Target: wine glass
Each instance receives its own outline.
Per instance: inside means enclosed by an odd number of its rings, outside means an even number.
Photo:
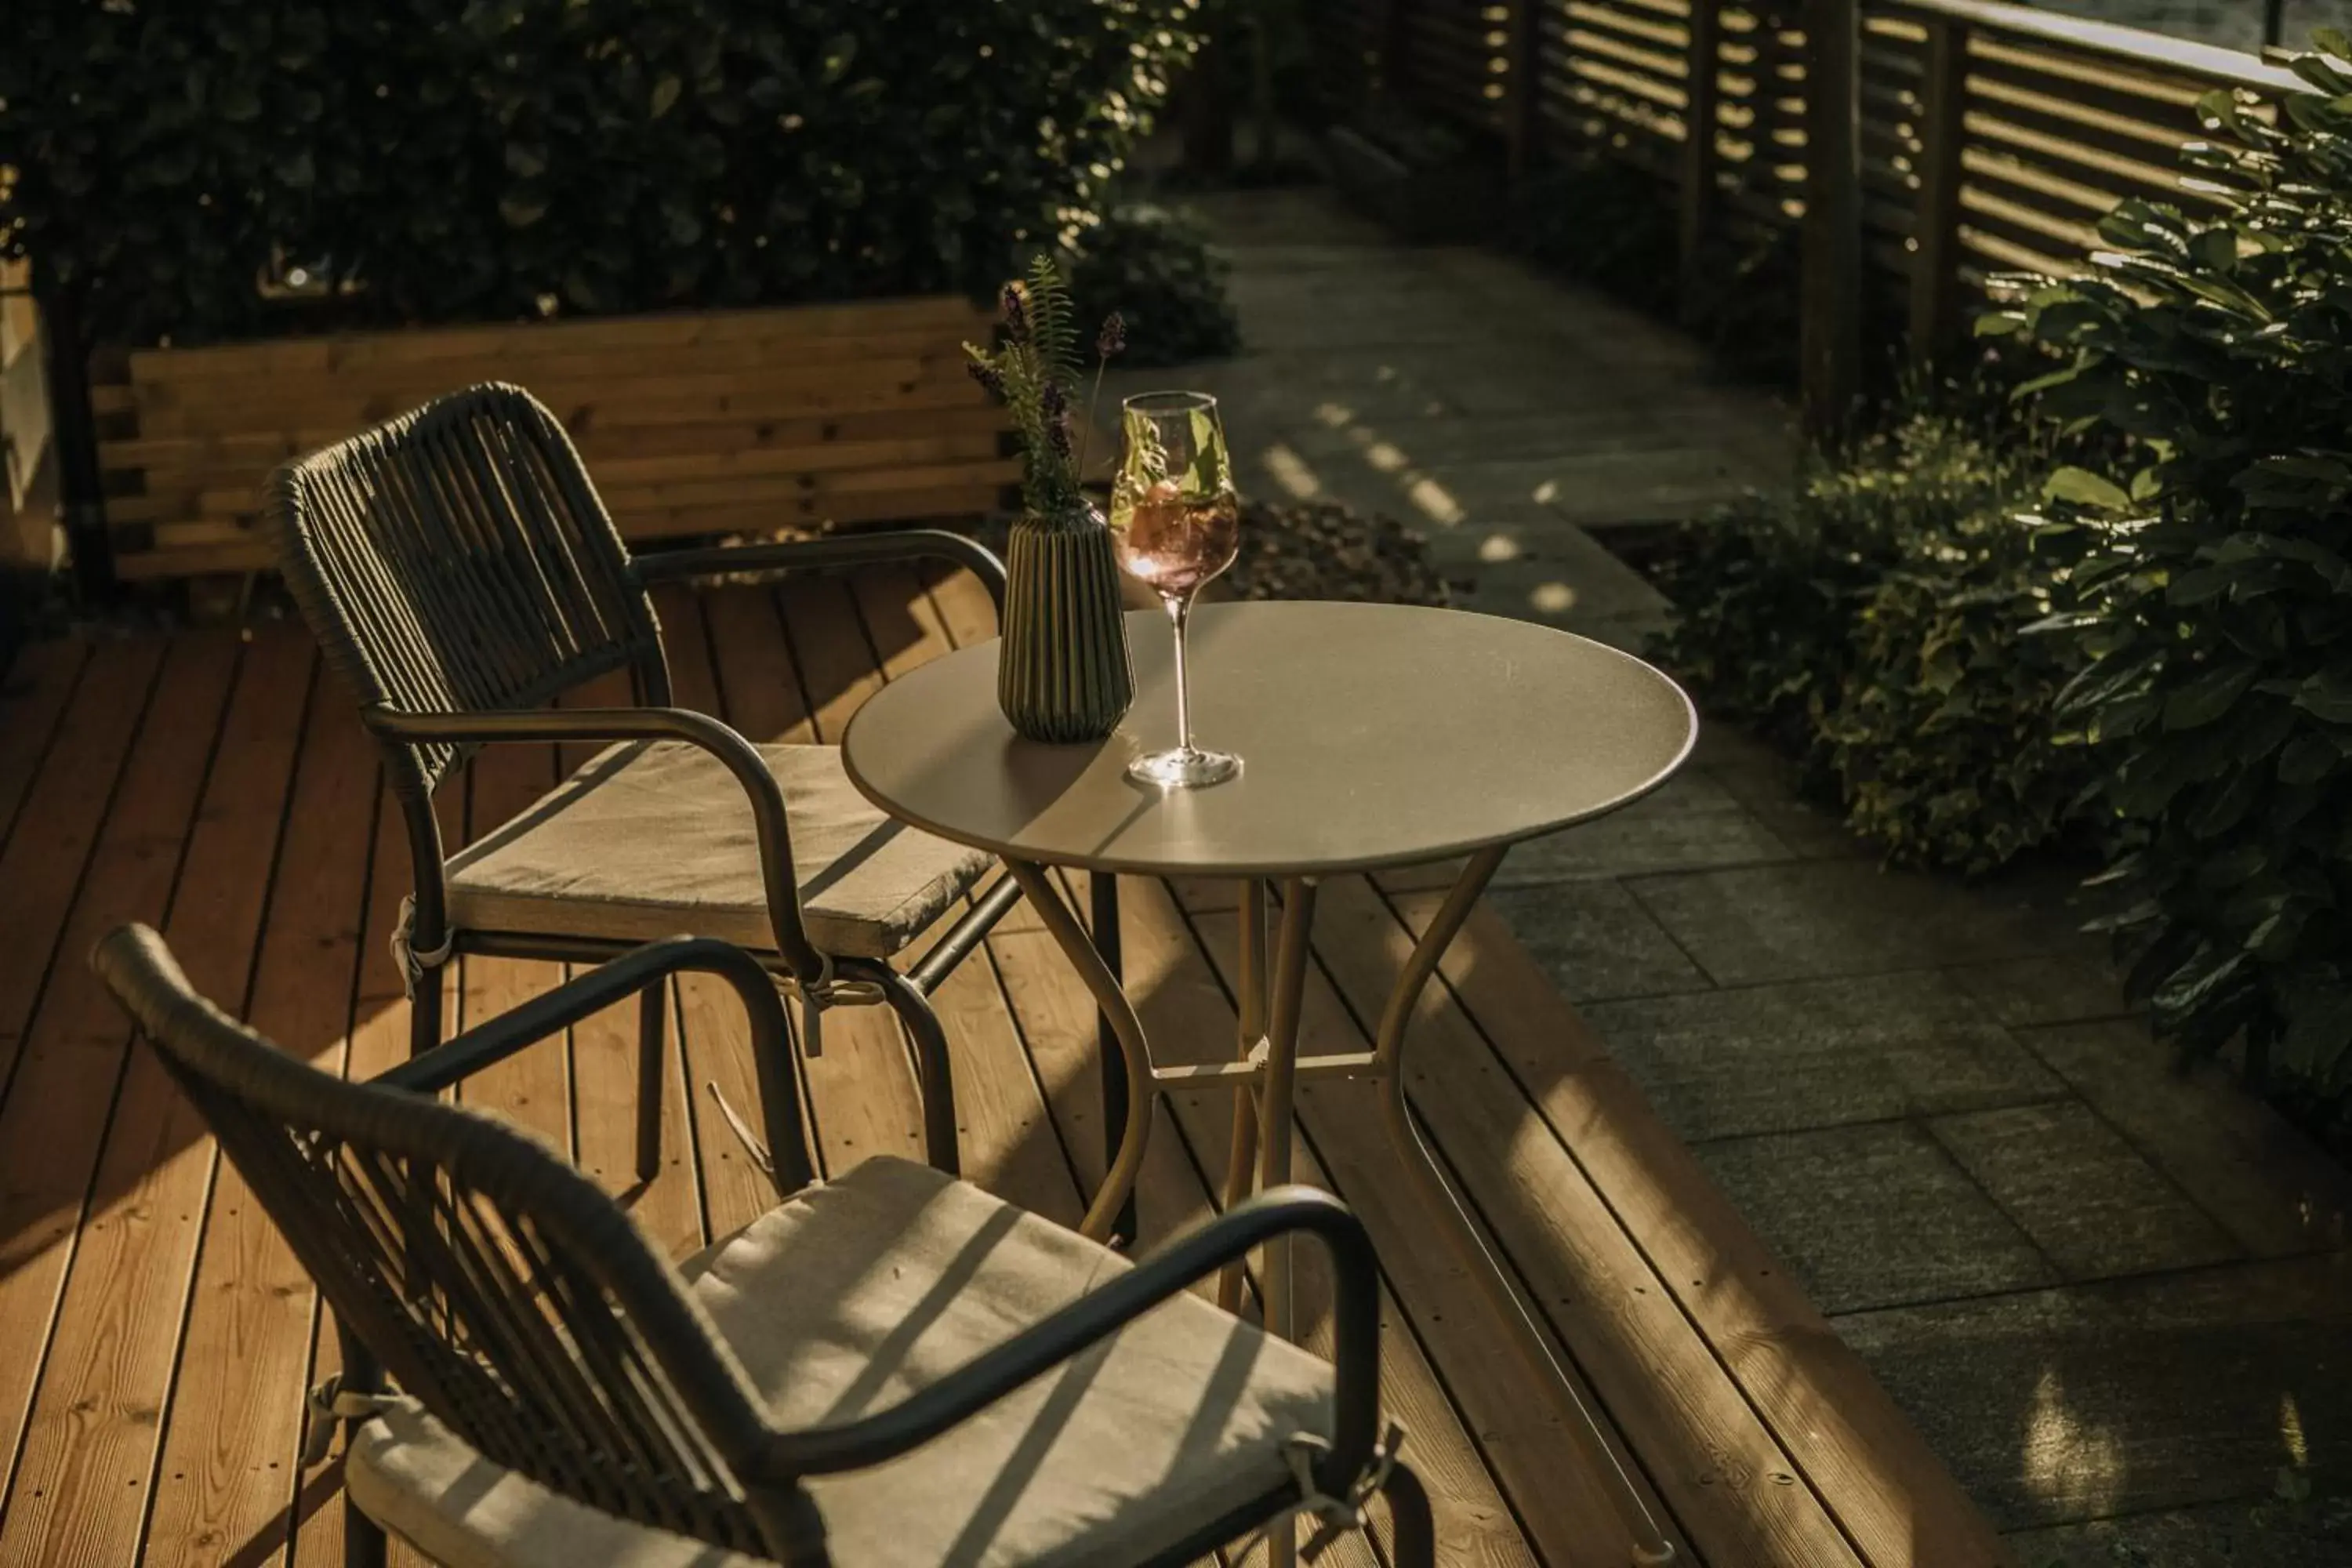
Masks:
[[[1161,596],[1174,632],[1178,746],[1139,757],[1126,769],[1129,778],[1165,789],[1203,787],[1237,776],[1243,761],[1233,753],[1200,749],[1192,742],[1186,661],[1186,628],[1197,590],[1232,564],[1237,552],[1239,514],[1227,449],[1215,399],[1201,393],[1172,391],[1137,395],[1122,405],[1123,457],[1112,489],[1110,523],[1119,566]]]

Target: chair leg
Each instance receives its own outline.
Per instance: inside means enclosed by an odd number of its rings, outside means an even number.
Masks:
[[[652,1181],[660,1169],[668,987],[666,980],[658,980],[640,993],[638,1083],[636,1096],[636,1174],[641,1181]]]
[[[388,1557],[388,1541],[384,1530],[366,1515],[346,1493],[344,1503],[344,1568],[386,1568]]]
[[[1382,1490],[1390,1505],[1393,1531],[1392,1561],[1398,1568],[1433,1568],[1434,1558],[1434,1538],[1433,1516],[1426,1491],[1415,1472],[1401,1461],[1393,1462]]]
[[[879,982],[887,1003],[910,1037],[922,1102],[926,1159],[934,1168],[950,1175],[960,1174],[957,1120],[948,1042],[944,1028],[927,996],[903,975],[879,963],[859,966],[859,974]]]
[[[344,1568],[386,1568],[388,1544],[385,1531],[359,1509],[349,1494],[347,1480],[344,1500]],[[374,1393],[382,1387],[382,1374],[373,1353],[347,1327],[336,1322],[341,1359],[341,1385],[354,1393]]]
[[[410,999],[411,1016],[411,1057],[420,1056],[442,1044],[442,1023],[444,993],[442,970],[436,968],[425,970],[418,980]]]

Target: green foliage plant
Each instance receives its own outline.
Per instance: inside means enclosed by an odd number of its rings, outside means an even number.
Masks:
[[[2053,498],[2084,540],[2084,562],[2062,625],[2078,638],[2088,664],[2062,694],[2061,717],[2103,766],[2106,801],[2132,835],[2110,876],[2126,905],[2112,922],[2136,958],[2130,983],[2162,1030],[2194,1050],[2241,1044],[2250,1074],[2316,1107],[2343,1106],[2352,1089],[2352,39],[2325,30],[2292,68],[2315,91],[2286,96],[2274,119],[2241,95],[2210,94],[2199,111],[2213,140],[2187,149],[2200,212],[2129,200],[2106,218],[2088,276],[2042,285],[1979,330],[2025,335],[2064,358],[2035,388],[2044,409],[2077,426],[2129,437],[2131,463],[2065,469],[2052,481]]]
[[[1082,509],[1083,435],[1074,435],[1074,390],[1081,374],[1077,315],[1067,282],[1053,257],[1042,255],[1034,259],[1025,280],[1006,282],[1000,292],[1003,329],[996,342],[986,348],[967,342],[963,347],[973,379],[1008,407],[1024,449],[1024,502],[1031,514],[1057,517]],[[1094,395],[1098,398],[1102,368],[1123,348],[1123,323],[1116,312],[1104,321],[1094,341],[1097,357]],[[1085,430],[1094,425],[1090,406]]]
[[[1066,239],[1103,207],[1129,154],[1196,44],[1194,0],[1024,0],[1020,5],[899,0],[437,0],[332,5],[314,0],[226,0],[190,6],[13,0],[0,65],[0,254],[32,257],[55,288],[77,292],[91,337],[134,346],[249,336],[334,325],[434,323],[958,291],[982,298],[1018,255]],[[294,307],[264,298],[256,280],[291,261],[325,266],[328,303]]]
[[[2083,757],[2053,745],[2050,709],[2076,659],[2064,639],[2024,637],[2022,629],[2049,616],[2059,548],[2022,518],[2047,465],[2042,448],[2011,426],[1988,428],[1916,400],[1885,428],[1811,458],[1791,495],[1751,496],[1725,513],[1684,529],[1661,576],[1677,616],[1656,651],[1718,715],[1749,723],[1801,761],[1807,785],[1838,803],[1854,829],[1896,860],[1985,873],[2069,830],[2089,772]]]
[[[1100,319],[1117,312],[1126,324],[1128,363],[1140,367],[1170,366],[1231,355],[1241,344],[1238,319],[1226,293],[1226,266],[1210,249],[1201,230],[1174,212],[1155,204],[1132,202],[1112,206],[1100,222],[1080,234],[1071,271],[1071,287],[1081,319]]]

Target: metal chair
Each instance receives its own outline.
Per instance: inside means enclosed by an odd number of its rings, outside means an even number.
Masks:
[[[632,557],[560,422],[524,389],[493,383],[459,392],[278,470],[266,506],[282,574],[324,653],[357,694],[404,816],[415,884],[396,941],[414,999],[414,1049],[428,1049],[442,1037],[440,986],[425,980],[457,953],[595,963],[675,931],[724,938],[758,952],[803,1001],[804,1047],[817,1053],[824,1008],[843,1002],[888,1005],[910,1036],[924,1109],[926,1157],[942,1171],[956,1171],[955,1119],[946,1038],[928,997],[1020,896],[1008,878],[904,974],[887,962],[957,903],[986,872],[990,858],[892,822],[856,795],[831,746],[756,745],[717,720],[676,707],[649,584],[697,576],[940,556],[971,568],[1002,606],[1003,566],[975,541],[940,531],[911,531]],[[446,858],[432,797],[453,767],[482,744],[611,743],[534,806]],[[652,1000],[642,1010],[640,1175],[656,1170],[665,1009]],[[631,675],[637,708],[548,709],[563,692],[617,669]]]
[[[314,1416],[344,1422],[348,1561],[381,1564],[388,1528],[448,1568],[735,1568],[750,1564],[1182,1563],[1249,1531],[1313,1510],[1329,1529],[1358,1526],[1373,1490],[1388,1496],[1399,1564],[1422,1568],[1433,1559],[1427,1499],[1378,1425],[1379,1279],[1369,1237],[1339,1200],[1306,1188],[1276,1189],[1188,1233],[1139,1265],[923,1165],[880,1156],[821,1184],[798,1131],[772,1150],[786,1203],[675,1269],[656,1254],[622,1208],[549,1149],[491,1117],[435,1100],[436,1091],[682,969],[730,981],[750,1014],[771,1127],[802,1128],[778,995],[761,964],[723,942],[680,938],[635,950],[366,1084],[347,1083],[286,1055],[194,993],[156,932],[128,925],[102,940],[92,960],[318,1283],[339,1324],[344,1371],[313,1396]],[[1321,1239],[1334,1261],[1337,1366],[1267,1336],[1186,1289],[1272,1237],[1303,1229]]]

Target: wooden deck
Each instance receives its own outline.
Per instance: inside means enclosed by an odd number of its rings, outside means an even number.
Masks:
[[[404,1003],[385,941],[408,877],[404,847],[378,794],[374,752],[296,624],[36,644],[0,685],[0,1565],[332,1564],[341,1561],[336,1470],[299,1466],[303,1393],[334,1354],[307,1278],[82,964],[95,937],[131,918],[159,924],[199,985],[293,1051],[354,1077],[383,1071],[405,1051]],[[1724,1568],[1990,1564],[2006,1560],[1998,1541],[1921,1441],[1494,917],[1479,912],[1425,1002],[1408,1051],[1412,1096],[1465,1191],[1551,1321],[1690,1560]],[[1369,1085],[1322,1080],[1299,1090],[1299,1173],[1344,1193],[1371,1225],[1388,1276],[1387,1398],[1431,1487],[1446,1562],[1615,1568],[1624,1547],[1559,1426],[1393,1163]],[[758,737],[830,741],[877,685],[994,625],[975,583],[877,574],[665,598],[662,610],[681,699]],[[720,988],[688,980],[675,994],[681,1054],[662,1173],[630,1190],[633,1017],[616,1011],[478,1079],[464,1093],[540,1131],[619,1193],[659,1244],[684,1254],[772,1202],[702,1088],[753,1101],[740,1017]],[[965,1173],[1044,1214],[1073,1223],[1103,1163],[1090,1005],[1027,910],[1017,911],[938,998],[955,1044]],[[1231,890],[1130,883],[1125,896],[1127,973],[1162,1060],[1211,1059],[1233,1049]],[[1442,875],[1332,884],[1323,899],[1302,1048],[1357,1051]],[[838,1170],[876,1151],[917,1152],[917,1103],[895,1027],[879,1009],[840,1013],[810,1074],[824,1160]],[[1139,1191],[1146,1243],[1203,1214],[1227,1145],[1228,1098],[1208,1093],[1165,1102]],[[453,828],[496,823],[548,786],[568,761],[552,747],[489,752],[446,798]],[[557,965],[470,960],[447,976],[462,1020],[479,1020],[551,984]],[[1328,1284],[1303,1248],[1302,1321],[1319,1322]],[[1385,1548],[1349,1541],[1327,1560],[1363,1568]]]

